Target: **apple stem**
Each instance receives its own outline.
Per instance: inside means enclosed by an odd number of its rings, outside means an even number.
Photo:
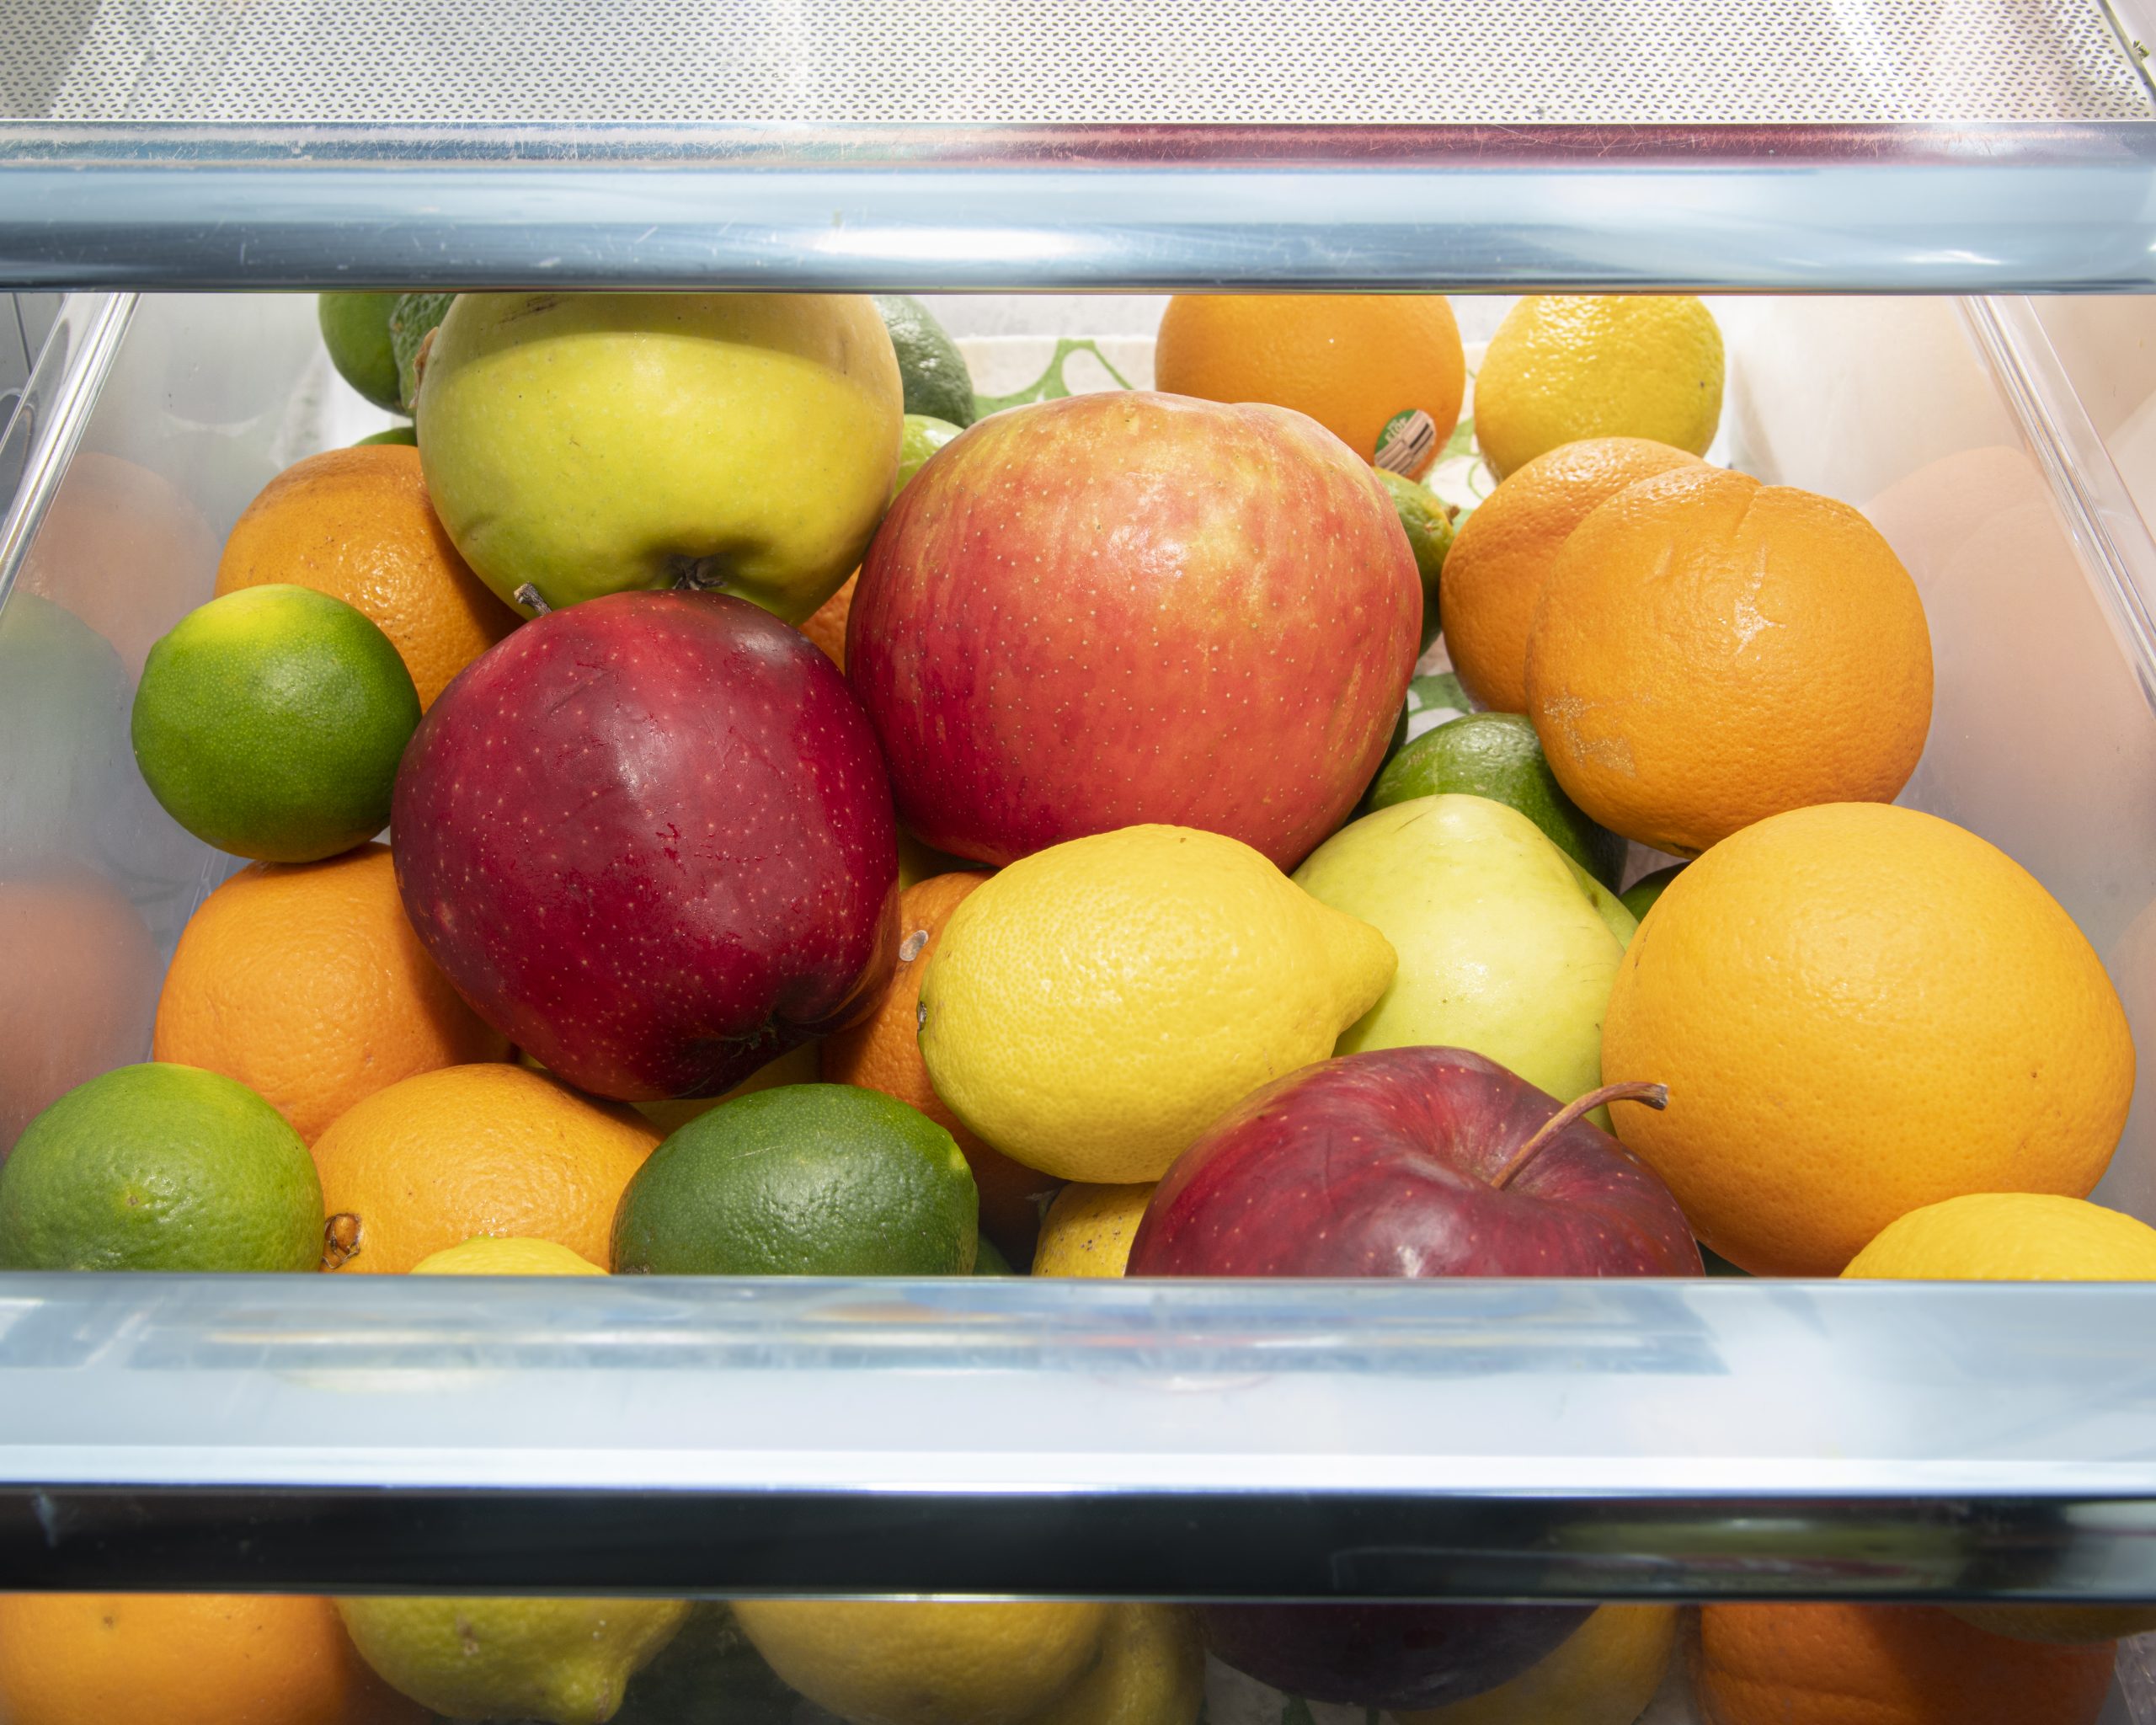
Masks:
[[[547,604],[533,584],[527,582],[517,587],[512,596],[519,603],[526,606],[539,617],[549,615],[552,608]]]
[[[1605,1086],[1578,1097],[1556,1112],[1522,1145],[1491,1183],[1495,1188],[1502,1188],[1556,1136],[1596,1107],[1617,1100],[1633,1100],[1658,1110],[1666,1107],[1668,1097],[1668,1086],[1657,1082],[1629,1081]]]

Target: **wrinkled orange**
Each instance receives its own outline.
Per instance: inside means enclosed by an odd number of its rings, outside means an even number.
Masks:
[[[989,1146],[963,1125],[933,1089],[917,1041],[921,983],[952,911],[990,875],[973,870],[938,874],[905,889],[901,895],[899,959],[890,988],[875,1012],[862,1023],[825,1040],[820,1067],[825,1081],[878,1090],[909,1104],[948,1130],[968,1160],[979,1193],[979,1227],[1013,1263],[1022,1267],[1032,1258],[1044,1208],[1062,1183],[1013,1161]]]
[[[424,1725],[425,1711],[387,1687],[359,1658],[328,1599],[305,1595],[45,1593],[0,1594],[0,1719],[10,1725]]]
[[[1566,539],[1545,582],[1529,636],[1527,708],[1557,780],[1588,815],[1628,838],[1688,857],[1764,816],[1816,804],[1893,798],[1914,770],[1929,726],[1934,675],[1928,626],[1913,581],[1886,541],[1855,509],[1824,497],[1697,462],[1631,485],[1593,510]]]
[[[364,446],[323,451],[294,464],[270,482],[243,512],[227,542],[216,577],[216,595],[263,584],[291,583],[330,594],[363,611],[387,634],[404,660],[424,710],[459,670],[515,627],[519,620],[470,570],[437,519],[429,499],[416,447]]]
[[[1317,420],[1366,462],[1417,478],[1433,465],[1457,425],[1465,391],[1465,366],[1459,329],[1448,301],[1441,295],[1177,295],[1169,303],[1159,327],[1155,354],[1155,385],[1162,391],[1230,403],[1262,403],[1291,409]]]
[[[2095,1725],[2111,1685],[2116,1645],[2064,1647],[2015,1641],[1979,1631],[1936,1608],[1828,1603],[1709,1605],[1702,1611],[1694,1660],[1695,1684],[1708,1725]]]
[[[253,864],[217,887],[184,929],[157,1002],[153,1057],[224,1073],[261,1093],[310,1144],[339,1116],[366,1097],[412,1075],[448,1065],[506,1059],[509,1042],[472,1013],[426,954],[404,916],[387,848],[373,843],[321,862],[297,865]]]
[[[505,1062],[423,1072],[370,1096],[342,1116],[312,1146],[329,1214],[335,1268],[358,1273],[406,1274],[430,1255],[482,1235],[550,1241],[600,1266],[611,1263],[611,1228],[621,1193],[660,1140],[661,1134],[632,1108],[588,1097],[552,1078]]]
[[[1678,467],[1698,464],[1698,458],[1671,446],[1641,438],[1604,437],[1567,443],[1527,462],[1505,478],[1463,521],[1444,562],[1442,579],[1443,633],[1453,668],[1469,694],[1487,709],[1524,713],[1527,644],[1537,601],[1556,558],[1571,533],[1594,509],[1633,483]]]

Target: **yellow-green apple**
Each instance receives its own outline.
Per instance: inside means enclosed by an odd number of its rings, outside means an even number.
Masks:
[[[902,823],[935,848],[999,865],[1066,840],[1146,822],[1196,826],[1239,838],[1289,868],[1346,817],[1381,760],[1417,657],[1422,596],[1415,561],[1393,505],[1366,462],[1313,420],[1278,407],[1216,403],[1143,392],[1106,392],[1017,409],[983,419],[932,457],[894,502],[865,560],[849,617],[846,665],[884,746]]]
[[[398,885],[408,917],[427,950],[475,1011],[549,1070],[581,1089],[632,1102],[720,1094],[799,1042],[842,1027],[871,1009],[896,962],[897,848],[891,803],[873,732],[836,669],[803,635],[745,601],[718,595],[630,593],[601,597],[527,623],[459,674],[430,710],[407,749],[394,790],[392,830]]]
[[[617,590],[683,588],[739,595],[795,623],[814,612],[856,567],[885,506],[899,459],[903,387],[891,343],[873,300],[864,296],[801,294],[466,294],[456,297],[428,347],[414,408],[428,493],[452,540],[483,581],[528,616]]]
[[[1588,1092],[1565,1106],[1492,1061],[1460,1049],[1417,1047],[1375,1050],[1319,1063],[1275,1081],[1235,1106],[1179,1157],[1153,1194],[1134,1240],[1127,1274],[1140,1276],[1699,1276],[1701,1258],[1677,1203],[1662,1181],[1583,1116],[1591,1105],[1619,1094],[1661,1106],[1667,1092],[1643,1081]],[[1273,1685],[1312,1699],[1395,1709],[1443,1706],[1508,1682],[1550,1653],[1584,1621],[1585,1609],[1547,1606],[1353,1603],[1203,1607],[1209,1642],[1219,1657]]]
[[[1360,819],[1332,836],[1296,871],[1295,880],[1321,901],[1374,925],[1393,943],[1401,960],[1393,984],[1374,1008],[1342,1035],[1338,1052],[1428,1044],[1466,1048],[1487,1056],[1561,1100],[1569,1100],[1600,1082],[1601,1020],[1635,920],[1619,900],[1559,849],[1529,818],[1510,807],[1478,796],[1451,793],[1399,803]]]

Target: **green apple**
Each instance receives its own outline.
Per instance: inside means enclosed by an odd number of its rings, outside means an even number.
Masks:
[[[807,294],[466,294],[456,296],[425,353],[415,408],[425,483],[436,511],[465,559],[494,591],[528,616],[617,590],[684,587],[736,594],[797,624],[815,611],[857,565],[889,499],[899,456],[903,387],[890,340],[871,298]]]
[[[1464,1048],[1493,1060],[1561,1101],[1569,1101],[1600,1084],[1601,1023],[1617,970],[1636,921],[1619,900],[1553,844],[1526,814],[1481,797],[1452,793],[1396,804],[1345,826],[1304,862],[1293,878],[1321,901],[1373,925],[1390,939],[1400,958],[1395,981],[1374,1007],[1341,1037],[1337,1052],[1424,1044]]]

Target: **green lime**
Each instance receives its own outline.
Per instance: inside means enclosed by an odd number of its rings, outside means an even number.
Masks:
[[[902,378],[905,413],[938,419],[962,429],[973,424],[977,413],[974,387],[967,364],[955,341],[921,302],[906,296],[884,295],[875,297],[893,343]]]
[[[1473,704],[1455,674],[1448,671],[1415,677],[1409,685],[1402,711],[1380,766],[1387,765],[1411,742],[1441,724],[1474,711]]]
[[[399,295],[389,316],[388,328],[398,379],[397,398],[387,404],[411,414],[418,387],[418,356],[427,336],[440,323],[456,295],[452,292],[420,292]]]
[[[1620,900],[1637,920],[1644,920],[1648,911],[1678,874],[1689,865],[1678,862],[1657,870],[1641,878],[1620,895]]]
[[[234,591],[195,610],[151,649],[135,697],[131,726],[134,750],[144,778],[164,809],[190,832],[227,852],[261,860],[302,862],[337,854],[369,839],[387,823],[394,774],[420,713],[414,686],[396,649],[371,619],[339,599],[296,585],[274,584]]]
[[[1382,771],[1370,797],[1374,809],[1440,793],[1465,793],[1506,804],[1525,814],[1595,879],[1613,890],[1620,876],[1626,852],[1625,841],[1593,821],[1566,795],[1551,772],[1531,723],[1523,715],[1482,712],[1449,720],[1412,743]]]
[[[1440,631],[1440,574],[1454,535],[1450,510],[1433,493],[1413,479],[1385,469],[1374,469],[1379,480],[1390,496],[1414,556],[1423,592],[1423,615],[1421,645],[1426,651]]]
[[[390,318],[400,295],[394,292],[324,292],[318,296],[318,322],[332,363],[341,377],[359,393],[376,406],[394,410],[400,406],[396,359],[391,344]]]
[[[1008,1259],[985,1233],[979,1237],[976,1258],[972,1274],[976,1276],[1009,1276],[1017,1274]]]
[[[67,608],[18,587],[0,611],[0,741],[8,758],[0,771],[0,860],[87,849],[92,825],[111,797],[126,786],[127,670],[112,645]]]
[[[968,1164],[948,1132],[907,1105],[877,1092],[820,1082],[771,1088],[728,1102],[681,1126],[654,1151],[626,1188],[614,1220],[611,1256],[616,1274],[905,1275],[967,1274],[977,1257],[978,1194]]]
[[[413,425],[407,424],[389,428],[356,441],[354,447],[384,445],[417,446],[416,430]]]
[[[325,1216],[323,1193],[311,1155],[296,1131],[259,1095],[233,1080],[195,1067],[147,1062],[110,1071],[64,1094],[30,1122],[0,1172],[0,1269],[313,1271],[320,1263]]]
[[[962,427],[929,415],[908,412],[904,417],[899,466],[890,494],[894,499],[933,454],[961,434]]]

